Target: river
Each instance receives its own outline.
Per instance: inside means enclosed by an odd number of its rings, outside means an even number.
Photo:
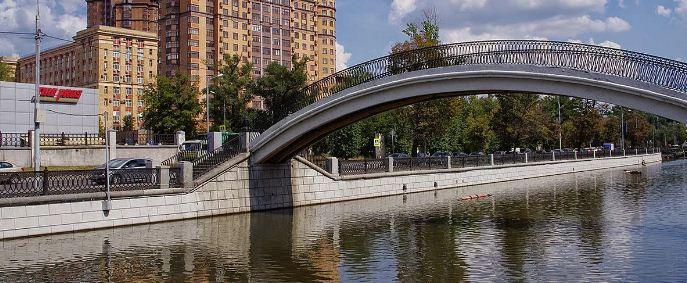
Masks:
[[[629,174],[619,169],[567,175],[424,193],[263,212],[14,240],[0,241],[0,282],[18,282],[37,281],[69,282],[254,281],[554,281],[666,281],[687,281],[687,161],[675,161],[641,168],[641,174]],[[472,194],[493,194],[489,199],[462,201],[458,198]]]

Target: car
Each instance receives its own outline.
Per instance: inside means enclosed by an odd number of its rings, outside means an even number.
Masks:
[[[470,156],[484,156],[484,153],[482,152],[473,152],[468,155]]]
[[[192,161],[206,153],[208,148],[207,140],[191,140],[185,141],[179,145],[178,150],[178,161]]]
[[[496,151],[492,154],[497,155],[505,155],[509,153],[505,151],[504,151]]]
[[[464,157],[466,157],[469,155],[463,152],[458,152],[456,153],[455,153],[451,156],[454,157],[460,158]]]
[[[439,151],[435,152],[435,153],[430,156],[432,157],[446,157],[451,156],[451,153],[449,152],[442,151]]]
[[[13,183],[17,183],[19,178],[18,174],[9,174],[11,173],[22,172],[23,168],[17,166],[7,161],[0,161],[0,184]],[[1,174],[4,173],[6,174]]]
[[[110,183],[113,184],[134,183],[146,180],[144,174],[127,174],[126,170],[131,170],[152,168],[152,160],[145,158],[117,158],[111,160],[108,162],[111,172]],[[95,173],[91,176],[91,180],[101,185],[106,183],[105,174],[106,165],[104,164],[97,167]]]
[[[409,155],[405,153],[394,153],[392,154],[391,154],[387,157],[396,158],[409,158]]]
[[[21,172],[24,170],[20,167],[16,166],[13,164],[7,161],[0,161],[0,173],[15,172]]]

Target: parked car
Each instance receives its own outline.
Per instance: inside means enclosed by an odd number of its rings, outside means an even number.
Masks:
[[[446,157],[451,156],[451,153],[449,152],[442,151],[438,151],[436,152],[430,156],[434,157]]]
[[[469,155],[463,152],[458,152],[456,153],[455,153],[451,156],[454,157],[461,158],[466,157]]]
[[[391,154],[387,157],[398,158],[409,158],[409,155],[405,153],[392,153],[394,154]]]
[[[504,151],[496,151],[492,154],[497,155],[504,155],[509,153],[505,151]]]
[[[111,171],[110,182],[112,184],[134,183],[146,180],[144,174],[130,174],[127,170],[143,169],[148,168],[152,168],[152,160],[144,158],[116,158],[118,159],[113,159],[108,162]],[[91,180],[98,184],[106,184],[105,173],[106,165],[105,164],[95,167],[98,171],[91,176]]]
[[[417,153],[415,156],[415,157],[422,158],[430,157],[430,154],[426,153],[419,152],[421,153]]]
[[[14,183],[18,182],[19,175],[15,174],[8,174],[10,173],[18,172],[22,172],[24,170],[20,167],[16,166],[13,164],[9,162],[5,161],[0,161],[0,184]],[[1,174],[3,173],[7,173],[7,174]]]
[[[191,140],[181,143],[178,148],[179,156],[178,161],[192,161],[206,153],[208,148],[207,140]]]
[[[468,156],[483,156],[486,155],[482,152],[473,152]]]

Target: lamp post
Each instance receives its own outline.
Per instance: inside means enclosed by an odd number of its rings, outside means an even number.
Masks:
[[[206,119],[207,133],[211,132],[210,131],[210,117],[209,110],[210,103],[209,96],[210,92],[209,87],[210,87],[210,83],[216,78],[222,77],[224,75],[221,73],[218,75],[210,78],[210,79],[207,84],[206,89]]]
[[[557,96],[558,112],[558,122],[559,130],[558,128],[559,140],[559,150],[562,150],[562,136],[561,111],[560,96]]]

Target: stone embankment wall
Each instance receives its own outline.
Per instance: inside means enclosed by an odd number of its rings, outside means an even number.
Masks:
[[[637,156],[587,160],[535,163],[467,169],[457,169],[449,171],[401,172],[341,179],[333,179],[299,161],[293,160],[288,164],[267,166],[251,166],[245,161],[201,185],[191,192],[183,194],[117,199],[113,200],[108,214],[104,213],[102,200],[67,203],[6,207],[0,209],[0,239],[57,233],[177,220],[244,212],[328,203],[468,186],[557,175],[570,173],[649,164],[662,161],[660,153]]]

